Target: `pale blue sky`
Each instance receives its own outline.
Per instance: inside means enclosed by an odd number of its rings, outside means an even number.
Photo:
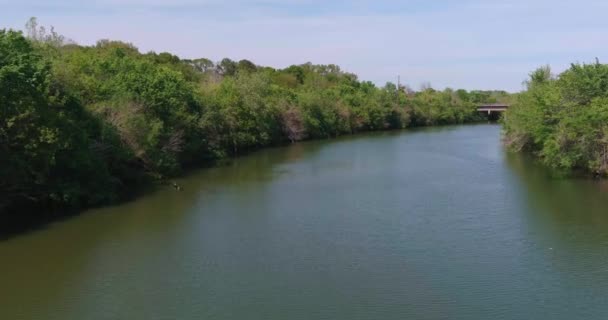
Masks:
[[[144,51],[168,51],[187,58],[206,57],[217,60],[227,56],[236,60],[246,58],[258,64],[280,67],[307,62],[320,63],[335,63],[367,80],[382,84],[401,76],[403,82],[415,88],[427,82],[438,88],[495,89],[520,90],[529,72],[540,65],[550,64],[556,72],[567,68],[570,62],[591,62],[597,57],[602,61],[608,60],[608,2],[591,0],[568,1],[532,0],[468,0],[460,1],[438,0],[361,0],[347,1],[291,0],[228,1],[214,0],[108,0],[88,1],[66,0],[0,0],[0,27],[22,29],[29,16],[37,16],[42,25],[52,25],[62,34],[82,44],[93,44],[97,39],[108,38],[131,42]]]

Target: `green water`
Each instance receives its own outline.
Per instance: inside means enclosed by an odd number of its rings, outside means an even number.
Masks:
[[[179,181],[185,191],[163,189],[125,205],[99,209],[31,233],[0,242],[0,319],[370,319],[608,319],[608,183],[584,180],[561,180],[549,177],[543,169],[524,157],[507,154],[500,145],[500,126],[476,125],[376,134],[269,149],[236,160],[229,166],[200,170]]]

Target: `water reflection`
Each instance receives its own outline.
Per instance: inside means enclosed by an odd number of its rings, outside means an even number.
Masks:
[[[179,235],[194,227],[190,224],[197,219],[196,207],[198,203],[207,201],[210,195],[226,192],[227,187],[233,191],[244,188],[262,188],[263,184],[282,174],[281,166],[313,157],[324,148],[354,139],[372,139],[373,135],[369,137],[357,137],[334,140],[330,143],[322,141],[309,142],[255,152],[251,155],[235,159],[221,166],[196,171],[177,181],[184,189],[180,192],[168,187],[158,187],[139,199],[120,205],[90,210],[77,217],[57,222],[36,231],[12,237],[0,242],[0,315],[18,315],[24,319],[44,318],[52,309],[63,308],[62,314],[73,314],[78,310],[71,310],[72,305],[80,305],[78,296],[83,289],[104,291],[98,286],[111,284],[98,283],[93,275],[97,274],[113,281],[137,272],[145,273],[155,265],[161,265],[167,261],[156,261],[166,248],[181,245]],[[131,261],[129,246],[137,246],[139,250],[147,250],[151,253],[139,253],[140,261]],[[167,277],[162,270],[157,270],[159,279]]]
[[[582,296],[597,298],[596,294],[603,295],[600,291],[608,285],[608,212],[607,181],[584,179],[561,178],[547,168],[528,156],[517,154],[506,154],[506,161],[510,169],[516,174],[519,191],[522,199],[522,210],[528,240],[533,248],[531,259],[535,259],[537,266],[545,266],[536,272],[551,275],[559,284],[560,290],[554,290],[556,295],[561,292],[562,298]]]
[[[573,224],[583,226],[604,227],[608,226],[608,181],[578,178],[561,178],[557,176],[547,168],[528,156],[519,154],[507,153],[506,158],[507,163],[519,179],[525,191],[532,206],[536,208],[538,213],[554,220],[555,225],[568,226]]]

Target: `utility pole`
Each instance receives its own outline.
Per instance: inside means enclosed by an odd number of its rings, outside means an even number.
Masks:
[[[399,105],[399,100],[400,84],[400,75],[398,75],[397,87],[396,98],[396,104]]]

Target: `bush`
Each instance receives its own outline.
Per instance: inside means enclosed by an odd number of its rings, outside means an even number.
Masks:
[[[508,110],[505,124],[506,142],[516,150],[527,150],[534,153],[548,165],[567,172],[579,170],[596,175],[608,175],[608,66],[597,62],[593,64],[573,65],[557,77],[552,76],[549,67],[540,68],[531,73],[527,86],[527,90],[518,97],[515,104]]]

